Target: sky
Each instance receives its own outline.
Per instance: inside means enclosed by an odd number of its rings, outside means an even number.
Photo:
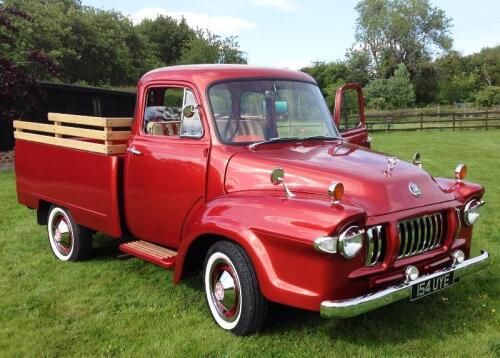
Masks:
[[[353,44],[356,13],[354,8],[357,2],[353,0],[308,0],[185,0],[181,1],[151,0],[144,1],[130,0],[82,0],[83,4],[106,10],[117,10],[128,16],[136,23],[147,17],[152,19],[159,14],[166,15],[179,19],[184,16],[191,27],[207,28],[214,33],[226,36],[238,36],[240,48],[246,52],[249,64],[297,69],[308,65],[315,61],[324,61],[328,62],[343,59],[347,49]],[[482,48],[500,45],[500,0],[431,0],[432,4],[444,10],[452,20],[452,34],[455,49],[466,55],[478,51]]]

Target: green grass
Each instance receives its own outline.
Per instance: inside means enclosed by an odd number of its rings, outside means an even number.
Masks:
[[[56,260],[50,252],[44,228],[36,225],[35,213],[17,204],[13,173],[0,173],[0,356],[109,356],[113,355],[136,356],[329,356],[500,356],[500,323],[499,316],[500,278],[499,274],[500,236],[500,131],[466,131],[460,132],[425,132],[374,134],[374,148],[409,160],[415,151],[421,151],[424,167],[436,176],[451,176],[457,162],[468,163],[470,180],[482,183],[487,187],[483,215],[476,226],[473,246],[476,254],[480,247],[489,250],[492,256],[492,264],[486,271],[464,279],[454,287],[414,303],[401,302],[358,317],[342,321],[322,320],[318,314],[278,306],[272,308],[265,332],[252,337],[238,338],[216,327],[206,307],[199,276],[189,279],[177,286],[172,285],[172,273],[137,259],[121,260],[116,257],[116,242],[104,237],[97,237],[94,260],[80,263],[64,263]]]

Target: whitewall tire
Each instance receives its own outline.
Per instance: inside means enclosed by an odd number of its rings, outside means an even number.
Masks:
[[[60,261],[77,261],[85,259],[89,256],[92,245],[92,234],[90,230],[76,223],[67,209],[53,205],[49,210],[47,228],[49,242],[53,253]]]
[[[220,241],[211,246],[206,256],[203,276],[207,303],[213,318],[220,327],[237,335],[248,335],[259,331],[265,319],[267,311],[267,302],[260,291],[256,274],[250,259],[246,253],[240,246],[228,241]]]

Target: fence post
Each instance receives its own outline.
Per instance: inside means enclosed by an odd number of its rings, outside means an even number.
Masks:
[[[456,115],[454,111],[453,116],[453,131],[455,131],[455,125]]]
[[[420,112],[420,130],[423,131],[423,114],[424,113]]]
[[[488,130],[488,110],[486,110],[485,113],[485,130]]]

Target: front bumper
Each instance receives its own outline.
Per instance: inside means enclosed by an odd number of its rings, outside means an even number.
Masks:
[[[449,267],[419,278],[406,284],[395,285],[388,288],[374,293],[359,297],[345,300],[325,301],[322,302],[320,312],[322,317],[329,318],[349,318],[384,306],[397,301],[410,297],[413,286],[421,282],[438,276],[449,271],[454,271],[454,277],[457,278],[467,275],[485,268],[488,264],[489,256],[488,252],[482,250],[481,255],[465,261],[452,267]]]

